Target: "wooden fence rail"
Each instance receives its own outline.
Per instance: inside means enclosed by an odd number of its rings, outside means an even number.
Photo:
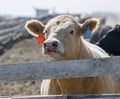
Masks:
[[[61,78],[71,78],[86,77],[90,77],[107,75],[111,75],[115,74],[120,73],[120,57],[112,57],[108,58],[93,59],[77,60],[53,62],[44,62],[30,63],[12,64],[1,64],[0,67],[0,82],[18,81],[21,80],[33,80],[44,79]],[[54,96],[29,96],[11,97],[1,97],[4,99],[120,99],[120,95],[119,94],[116,94],[112,95],[72,95]]]
[[[38,95],[32,96],[14,96],[0,97],[0,98],[5,99],[120,99],[120,95],[118,94],[113,95],[111,94],[112,95],[108,94],[98,95],[100,94],[92,95],[89,94],[87,95],[82,94],[84,95],[80,94],[82,95],[52,95],[48,96],[50,95],[46,96],[42,96]]]
[[[109,58],[92,59],[80,60],[69,61],[51,62],[46,62],[30,63],[12,64],[6,64],[0,65],[0,82],[14,81],[23,80],[33,80],[44,79],[61,78],[71,78],[86,77],[99,76],[111,74],[118,73],[120,73],[120,57],[111,57]]]

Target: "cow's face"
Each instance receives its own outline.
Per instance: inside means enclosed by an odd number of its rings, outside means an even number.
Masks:
[[[44,26],[40,25],[43,27],[37,28],[39,31],[40,33],[40,30],[44,30],[42,31],[45,35],[45,40],[42,46],[42,50],[43,54],[50,56],[52,59],[56,60],[69,59],[72,55],[72,54],[76,53],[76,50],[77,52],[80,44],[79,40],[81,35],[82,37],[83,35],[83,34],[87,28],[89,24],[91,27],[90,26],[91,32],[95,27],[97,23],[97,20],[91,20],[93,21],[88,20],[84,23],[86,24],[81,24],[76,21],[74,17],[66,15],[60,15],[62,16],[58,16],[52,19]],[[32,22],[28,22],[26,26],[26,27],[29,31],[30,32],[36,34],[34,33],[35,29],[33,32],[32,28],[29,27]],[[96,24],[93,24],[94,22],[95,21]],[[34,23],[37,25],[39,24]],[[35,27],[33,24],[32,25]]]
[[[81,28],[81,27],[72,17],[66,16],[59,16],[49,21],[45,27],[44,31],[42,32],[45,33],[45,37],[46,39],[43,44],[42,48],[42,52],[46,55],[48,55],[53,58],[58,59],[60,59],[71,54],[78,45],[79,37],[79,32]]]

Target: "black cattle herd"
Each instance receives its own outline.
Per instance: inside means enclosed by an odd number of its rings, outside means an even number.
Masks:
[[[100,25],[98,29],[94,32],[91,39],[90,40],[91,43],[95,44],[105,50],[108,54],[116,56],[119,56],[120,54],[120,24],[117,24],[113,27],[105,25]]]
[[[114,28],[108,30],[100,39],[96,44],[97,45],[103,49],[108,53],[112,55],[116,55],[119,56],[120,54],[120,25],[118,24],[116,24]]]

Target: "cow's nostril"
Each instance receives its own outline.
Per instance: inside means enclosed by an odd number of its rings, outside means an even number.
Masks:
[[[43,43],[43,46],[45,50],[50,50],[48,51],[52,50],[55,50],[58,46],[58,42],[56,41],[47,41]]]
[[[56,42],[55,40],[52,45],[54,48],[57,48],[58,44],[57,40]]]

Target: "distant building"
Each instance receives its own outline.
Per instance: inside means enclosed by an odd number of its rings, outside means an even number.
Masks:
[[[41,18],[49,15],[49,10],[47,9],[41,9],[35,8],[36,13],[36,17]]]

